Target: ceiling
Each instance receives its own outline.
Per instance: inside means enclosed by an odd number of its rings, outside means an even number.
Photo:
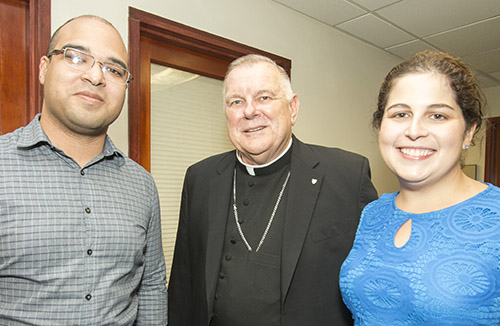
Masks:
[[[447,52],[462,59],[472,66],[483,88],[500,86],[500,0],[272,0],[308,16],[362,41],[402,58],[410,57],[417,52],[427,49],[433,49]]]

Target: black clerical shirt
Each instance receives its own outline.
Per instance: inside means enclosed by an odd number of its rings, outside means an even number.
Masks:
[[[238,231],[232,205],[229,209],[225,235],[225,239],[214,303],[214,317],[211,325],[222,326],[271,326],[280,325],[280,312],[281,298],[280,294],[281,272],[281,257],[282,237],[288,188],[286,187],[265,240],[257,253],[256,250],[268,223],[277,200],[290,168],[291,149],[287,154],[271,165],[265,168],[255,169],[255,176],[249,175],[243,165],[238,162],[236,170],[236,202],[240,226],[252,250],[248,251]]]

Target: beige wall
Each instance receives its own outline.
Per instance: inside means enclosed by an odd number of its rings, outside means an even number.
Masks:
[[[126,44],[128,39],[128,5],[217,35],[292,59],[292,81],[295,92],[299,94],[301,105],[299,119],[294,132],[303,141],[342,148],[365,155],[370,159],[374,184],[380,193],[396,191],[398,183],[387,169],[379,156],[375,136],[370,127],[370,116],[375,104],[379,85],[388,70],[400,60],[285,7],[268,0],[124,0],[88,0],[84,2],[70,2],[59,0],[52,0],[52,26],[53,30],[70,18],[83,14],[95,14],[108,19],[121,32]],[[127,152],[127,110],[126,106],[120,117],[110,129],[110,134],[117,146]],[[500,96],[496,96],[496,107],[500,112]]]
[[[486,115],[490,117],[496,117],[500,116],[500,86],[498,87],[492,87],[484,90],[484,93],[487,98],[487,102]]]

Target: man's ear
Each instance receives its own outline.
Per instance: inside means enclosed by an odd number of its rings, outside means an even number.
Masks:
[[[298,117],[298,114],[300,106],[300,101],[297,94],[294,94],[291,101],[290,102],[291,118],[291,122],[292,126],[294,126]]]
[[[40,84],[44,85],[45,81],[45,79],[49,63],[50,63],[50,59],[46,56],[42,56],[44,57],[41,57],[39,67],[39,80]]]

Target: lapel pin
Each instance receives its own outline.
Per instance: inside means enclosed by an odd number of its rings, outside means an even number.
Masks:
[[[314,186],[316,184],[318,180],[314,178],[311,180],[311,182]]]

